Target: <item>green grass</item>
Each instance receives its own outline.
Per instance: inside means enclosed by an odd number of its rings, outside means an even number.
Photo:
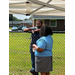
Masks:
[[[9,33],[9,75],[31,75],[29,71],[31,68],[31,60],[30,57],[31,59],[29,47],[31,39],[29,39],[31,35],[30,33]],[[65,34],[54,34],[52,35],[53,39],[53,72],[52,70],[51,75],[64,75],[65,73]]]
[[[9,29],[12,29],[12,27],[9,27]]]

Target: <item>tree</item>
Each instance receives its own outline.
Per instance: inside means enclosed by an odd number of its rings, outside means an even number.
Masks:
[[[9,14],[9,21],[13,21],[13,15],[11,14]]]
[[[9,14],[9,21],[22,21],[22,20],[17,18],[12,15],[14,14]]]
[[[31,20],[31,16],[29,19],[25,18],[24,21],[27,20]]]
[[[13,21],[18,21],[18,18],[17,18],[13,16]]]
[[[31,20],[31,17],[28,19]]]
[[[26,19],[28,18],[24,19],[24,21],[29,19]]]
[[[22,21],[22,20],[17,18],[13,16],[13,21]]]

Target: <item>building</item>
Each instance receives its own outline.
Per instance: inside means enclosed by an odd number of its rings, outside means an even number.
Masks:
[[[9,27],[18,26],[16,27],[20,26],[20,23],[18,23],[22,21],[9,21]]]
[[[21,25],[29,27],[36,26],[37,19],[38,21],[39,19],[43,21],[43,24],[46,24],[50,26],[53,32],[65,32],[65,16],[54,16],[40,15],[34,15],[32,16],[33,20],[32,22],[32,20],[20,21],[12,21],[14,22],[10,21],[9,22],[9,26],[19,26]],[[13,22],[13,25],[12,24]]]
[[[18,27],[21,25],[29,27],[32,27],[32,23],[33,24],[32,20],[27,20],[25,21],[9,21],[9,27],[17,26]]]
[[[43,24],[46,24],[50,26],[53,32],[65,32],[65,16],[48,16],[44,15],[46,16],[42,15],[33,15],[33,24],[34,22],[33,26],[36,26],[36,23],[38,19],[41,19],[43,22]]]
[[[31,20],[25,20],[27,21],[23,21],[19,22],[21,25],[29,27],[32,27],[33,21]]]

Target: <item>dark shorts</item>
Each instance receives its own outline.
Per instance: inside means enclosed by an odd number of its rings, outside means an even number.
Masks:
[[[35,55],[35,71],[38,72],[47,72],[52,71],[52,56],[48,57],[36,57]]]

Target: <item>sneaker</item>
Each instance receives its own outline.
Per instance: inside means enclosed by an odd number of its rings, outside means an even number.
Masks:
[[[35,75],[35,71],[31,69],[30,72],[31,73],[34,75]]]

